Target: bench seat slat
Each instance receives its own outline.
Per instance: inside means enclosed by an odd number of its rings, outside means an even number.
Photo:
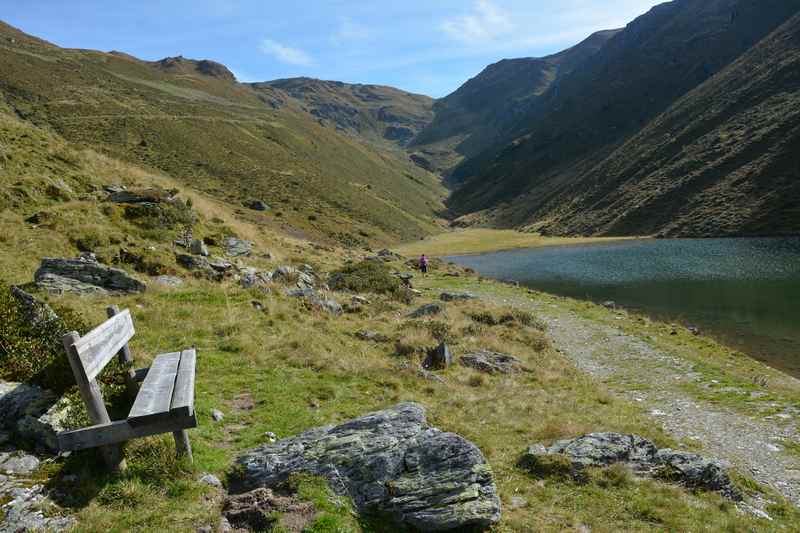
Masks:
[[[172,416],[191,416],[194,412],[194,396],[195,382],[196,360],[196,353],[194,349],[191,349],[182,351],[178,369],[172,400],[170,412]]]
[[[88,380],[95,379],[116,354],[125,346],[135,333],[130,311],[126,309],[106,321],[76,341],[74,347],[82,363]]]
[[[129,440],[165,433],[183,430],[197,427],[196,417],[193,415],[188,417],[172,417],[161,420],[156,420],[152,423],[144,425],[135,425],[126,420],[115,421],[108,424],[102,424],[60,433],[57,435],[60,451],[72,451],[125,442]]]
[[[127,419],[133,424],[140,424],[164,417],[169,415],[180,359],[180,351],[157,356],[149,370],[143,382]]]

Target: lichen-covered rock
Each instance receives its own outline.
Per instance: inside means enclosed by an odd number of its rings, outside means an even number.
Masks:
[[[522,362],[517,358],[511,355],[483,350],[463,355],[460,359],[461,364],[475,369],[479,371],[492,374],[497,373],[502,373],[506,374],[519,371],[523,369]]]
[[[477,299],[477,296],[467,292],[459,293],[448,292],[444,292],[439,295],[441,300],[446,302],[457,301],[465,301]]]
[[[10,290],[12,295],[19,303],[22,307],[27,321],[35,325],[50,323],[58,319],[58,316],[48,304],[39,300],[32,295],[15,286],[11,286]]]
[[[439,314],[443,311],[443,307],[436,303],[431,303],[422,306],[414,311],[409,316],[412,318],[420,318],[428,316],[434,316]]]
[[[44,258],[34,276],[37,285],[51,292],[59,293],[68,292],[75,292],[83,294],[93,292],[134,293],[146,291],[146,284],[132,277],[123,270],[100,264],[92,255],[85,255],[75,259]]]
[[[558,441],[548,448],[539,444],[531,446],[524,455],[521,463],[534,469],[542,457],[555,456],[567,459],[576,473],[587,467],[603,467],[618,463],[626,464],[637,474],[671,480],[688,487],[718,492],[724,496],[737,501],[742,499],[741,492],[733,485],[721,462],[694,454],[666,449],[659,450],[652,442],[640,436],[607,432],[590,434],[571,439]]]
[[[43,413],[41,405],[30,405],[23,416],[16,423],[16,433],[24,440],[37,443],[48,451],[56,453],[60,450],[57,439],[57,434],[68,429],[67,422],[71,406],[68,398],[62,398],[55,403],[51,405]]]
[[[70,405],[68,400],[63,398],[59,400],[55,394],[50,391],[31,384],[8,382],[0,382],[0,413],[3,413],[0,425],[24,440],[33,443],[43,451],[58,452],[58,447],[56,435],[59,431],[66,429],[65,422]]]
[[[164,275],[160,275],[153,280],[159,285],[166,287],[175,288],[180,286],[184,283],[182,279],[178,277],[174,276]]]
[[[242,478],[233,486],[235,492],[249,491],[261,487],[271,488],[285,481],[292,473],[305,472],[326,478],[336,493],[349,496],[360,512],[378,511],[393,517],[398,523],[425,531],[457,530],[471,527],[486,528],[500,519],[501,506],[490,467],[477,447],[459,435],[443,432],[427,425],[424,408],[418,404],[406,403],[334,426],[315,428],[297,436],[262,446],[247,452],[237,460]]]
[[[203,256],[209,256],[209,251],[206,245],[203,241],[198,239],[195,239],[191,241],[189,248],[192,254]]]
[[[247,256],[251,255],[253,244],[253,242],[239,239],[234,237],[227,237],[222,244],[226,255],[232,257]]]
[[[4,502],[0,508],[0,514],[3,518],[0,522],[0,533],[15,533],[39,531],[46,531],[57,532],[69,530],[75,525],[75,520],[71,517],[62,515],[62,510],[55,505],[48,497],[43,486],[37,484],[33,485],[27,480],[21,479],[19,480],[12,476],[0,475],[0,498]]]
[[[422,364],[423,368],[427,370],[442,370],[448,368],[452,363],[452,353],[447,343],[442,342],[435,348],[429,350],[425,359]]]

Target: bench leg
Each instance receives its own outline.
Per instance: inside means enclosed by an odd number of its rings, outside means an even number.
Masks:
[[[123,456],[121,446],[117,445],[100,446],[100,453],[105,463],[111,471],[119,473],[125,471],[127,467],[126,462]]]
[[[178,456],[186,456],[191,464],[193,463],[193,459],[191,446],[187,430],[181,430],[173,432],[173,436],[176,444],[176,448]]]

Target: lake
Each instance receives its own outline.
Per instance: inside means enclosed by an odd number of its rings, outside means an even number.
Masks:
[[[800,377],[800,238],[743,238],[739,239],[675,239],[622,241],[611,243],[527,249],[444,258],[475,270],[484,276],[504,280],[515,280],[528,287],[549,293],[601,302],[612,300],[625,308],[643,312],[658,319],[695,325],[725,343],[790,374]]]

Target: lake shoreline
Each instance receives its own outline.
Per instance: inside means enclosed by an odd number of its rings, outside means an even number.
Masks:
[[[480,228],[447,231],[418,241],[403,243],[395,247],[396,251],[403,255],[412,257],[424,254],[430,257],[463,256],[471,256],[489,253],[534,248],[565,246],[591,245],[634,240],[650,240],[655,238],[650,236],[590,237],[550,237],[510,230],[504,230]]]

